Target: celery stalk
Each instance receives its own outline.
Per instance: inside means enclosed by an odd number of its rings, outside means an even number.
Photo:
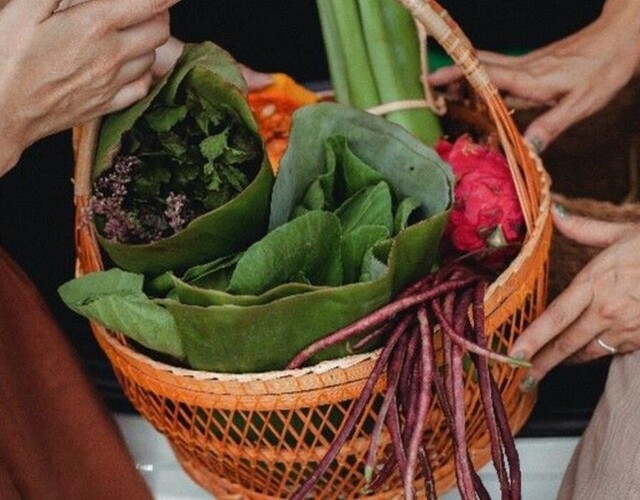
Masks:
[[[361,18],[357,3],[352,0],[331,0],[338,36],[344,58],[349,91],[350,105],[356,108],[365,109],[378,105],[380,101],[367,54],[367,50],[361,27]]]
[[[336,101],[340,103],[350,103],[348,80],[346,72],[346,64],[344,56],[338,36],[338,31],[331,4],[332,0],[317,0],[317,7],[319,15],[322,34],[333,89]]]
[[[370,62],[382,102],[392,102],[407,99],[419,99],[423,97],[423,90],[420,80],[420,54],[415,24],[410,14],[397,3],[384,0],[359,0],[365,38]],[[386,118],[401,125],[427,144],[432,145],[441,135],[440,123],[434,113],[426,109],[413,109],[389,113]]]
[[[366,109],[383,103],[424,98],[423,89],[420,80],[420,54],[415,24],[410,14],[394,0],[317,0],[326,52],[337,101],[361,109]],[[386,117],[391,121],[398,123],[428,145],[432,145],[442,135],[438,117],[429,109],[412,109],[389,113]]]
[[[361,4],[366,4],[368,9],[372,10],[371,14],[362,9],[361,13],[366,36],[367,30],[379,29],[386,38],[375,38],[370,42],[366,37],[370,61],[380,94],[382,103],[406,99],[424,99],[424,89],[421,82],[421,57],[416,25],[412,16],[405,8],[395,1],[381,0],[361,0]],[[432,145],[441,137],[442,131],[438,117],[432,110],[424,108],[400,111],[387,116],[389,120],[399,123],[428,145]]]

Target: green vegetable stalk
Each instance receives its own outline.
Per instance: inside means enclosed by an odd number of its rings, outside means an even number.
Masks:
[[[316,0],[332,83],[337,102],[365,110],[379,105],[397,101],[423,99],[424,91],[421,81],[421,64],[419,43],[415,24],[411,15],[394,0]],[[392,112],[386,115],[386,119],[399,124],[427,145],[432,145],[443,135],[438,118],[430,109],[420,108]]]

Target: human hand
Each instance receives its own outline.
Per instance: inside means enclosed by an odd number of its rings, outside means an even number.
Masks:
[[[531,360],[532,364],[522,386],[523,390],[531,389],[553,368],[565,360],[584,362],[612,354],[607,345],[618,353],[626,353],[640,348],[640,224],[604,222],[565,213],[562,209],[555,207],[554,220],[557,229],[566,236],[582,244],[605,249],[584,267],[567,288],[518,338],[510,351],[510,355]]]
[[[156,50],[156,60],[152,68],[154,78],[160,78],[172,68],[183,51],[184,43],[177,39],[172,37],[162,46]],[[269,74],[258,72],[244,65],[240,65],[241,72],[247,83],[249,90],[257,90],[270,84],[274,81]]]
[[[487,51],[478,51],[478,56],[494,84],[512,96],[540,106],[551,107],[528,126],[523,136],[540,152],[570,126],[605,106],[633,75],[640,60],[640,2],[625,2],[621,0],[608,0],[602,14],[594,23],[566,38],[520,57],[507,56]],[[429,79],[430,84],[436,86],[449,84],[463,75],[458,67],[446,67],[433,73]]]
[[[11,0],[0,12],[0,139],[0,176],[15,164],[22,150],[39,138],[107,113],[126,107],[146,95],[152,82],[151,67],[155,60],[155,50],[169,39],[168,8],[180,0],[94,0],[56,12],[60,0]]]

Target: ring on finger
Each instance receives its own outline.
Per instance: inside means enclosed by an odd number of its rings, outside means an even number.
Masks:
[[[617,348],[610,345],[605,342],[599,337],[596,340],[599,346],[605,350],[610,354],[612,355],[617,354],[618,350]]]

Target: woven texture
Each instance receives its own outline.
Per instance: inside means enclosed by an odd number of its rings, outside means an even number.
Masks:
[[[549,280],[549,300],[555,298],[568,286],[579,271],[594,257],[603,249],[580,244],[555,231],[552,238],[550,265],[552,270]],[[553,201],[563,206],[572,214],[589,217],[605,221],[616,222],[640,222],[640,203],[630,202],[619,204],[587,198],[570,198],[557,194],[553,194]]]
[[[288,498],[324,454],[360,392],[374,364],[377,353],[350,357],[305,369],[250,375],[219,374],[180,369],[160,363],[129,347],[124,337],[92,323],[93,331],[112,364],[125,393],[142,415],[167,436],[185,470],[199,483],[220,498]],[[492,348],[506,352],[519,334],[545,306],[549,247],[551,237],[549,181],[539,161],[527,150],[497,92],[478,63],[466,38],[435,2],[406,1],[413,14],[432,33],[464,71],[481,104],[452,118],[470,122],[471,127],[490,123],[510,163],[529,231],[521,251],[505,272],[490,286],[485,297],[486,328]],[[333,464],[313,491],[313,498],[355,497],[364,485],[363,460],[368,444],[368,435],[376,418],[386,383],[383,376],[362,418]],[[95,146],[98,123],[75,129],[76,181],[78,275],[102,269],[101,256],[90,226],[81,221],[89,192],[88,174]],[[452,444],[441,410],[433,404],[425,437],[439,492],[450,488],[455,482]],[[496,363],[492,370],[502,394],[512,430],[517,433],[531,412],[536,395],[521,393],[517,388],[524,372]],[[464,382],[469,454],[478,468],[490,460],[489,439],[478,391],[472,376]],[[401,478],[395,474],[375,498],[396,498],[402,494]],[[389,437],[384,435],[380,454],[388,450]]]

